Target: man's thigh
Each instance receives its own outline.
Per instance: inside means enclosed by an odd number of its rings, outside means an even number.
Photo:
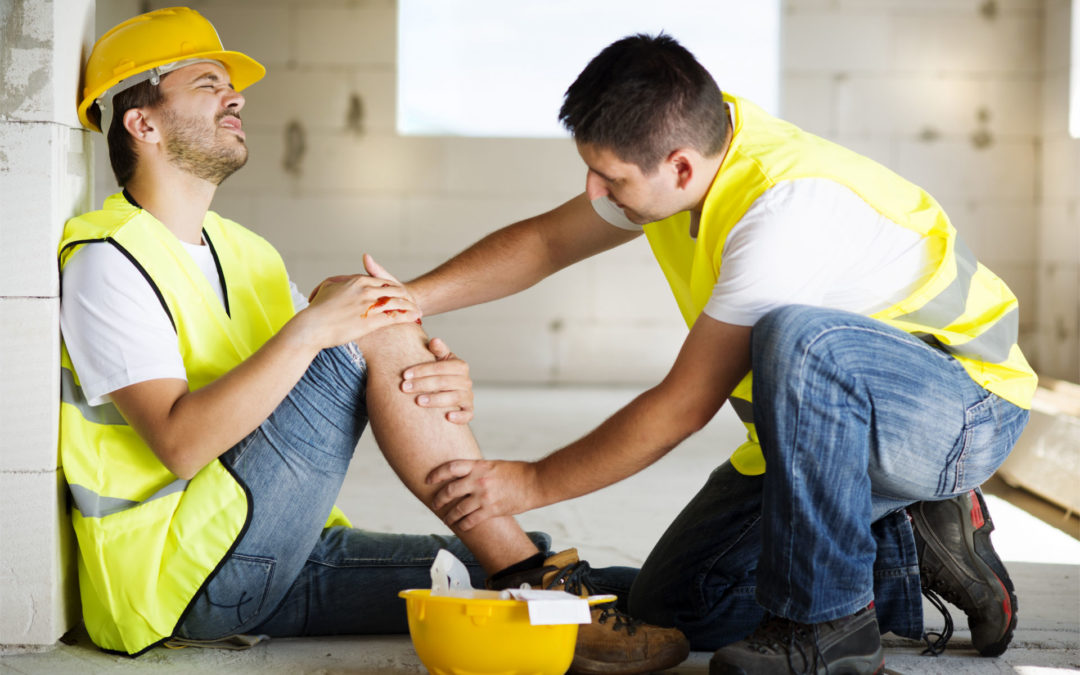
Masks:
[[[1004,460],[1026,422],[1026,412],[993,394],[976,383],[960,363],[940,347],[870,317],[837,310],[792,305],[773,311],[754,327],[754,414],[763,440],[777,447],[787,439],[798,441],[812,431],[821,453],[840,453],[837,459],[866,460],[875,506],[872,520],[913,501],[945,498],[979,486]],[[769,426],[773,421],[787,430],[776,435]]]
[[[943,351],[904,334],[911,341],[864,376],[865,385],[872,402],[868,439],[868,468],[874,505],[872,520],[876,520],[895,508],[917,501],[949,498],[977,487],[987,480],[1006,459],[1027,421],[1028,412],[991,393],[974,381],[958,361]],[[872,341],[869,347],[873,352],[878,345]]]
[[[192,602],[178,633],[182,638],[213,639],[248,631],[277,605],[293,583],[319,539],[340,488],[358,439],[366,424],[364,401],[365,372],[363,358],[342,347],[321,352],[295,387],[261,426],[222,456],[221,460],[245,487],[249,497],[249,518],[237,544]]]

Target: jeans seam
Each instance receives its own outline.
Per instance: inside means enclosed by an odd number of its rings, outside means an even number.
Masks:
[[[704,589],[705,581],[718,562],[734,549],[762,518],[761,514],[759,513],[745,523],[736,536],[731,539],[729,545],[710,559],[702,572],[697,577],[696,587],[699,604],[699,613],[704,614],[708,606],[707,597]],[[731,590],[743,587],[731,584]],[[756,592],[756,583],[752,587]]]
[[[954,479],[953,492],[959,490],[960,486],[964,484],[964,470],[965,462],[970,446],[972,430],[965,422],[965,428],[962,435],[963,439],[961,450],[956,460],[954,475]]]
[[[231,454],[231,463],[233,466],[237,465],[250,445],[254,440],[261,427],[256,428],[235,445]],[[222,455],[223,459],[229,453],[227,452]]]
[[[901,578],[919,574],[919,567],[916,565],[912,566],[898,567],[876,570],[874,571],[873,575],[875,579],[890,578]]]
[[[955,480],[952,490],[953,494],[962,491],[965,484],[965,463],[971,443],[971,438],[974,433],[974,428],[986,408],[992,408],[996,396],[991,392],[987,392],[986,396],[976,403],[965,409],[963,440],[963,446],[956,461]]]

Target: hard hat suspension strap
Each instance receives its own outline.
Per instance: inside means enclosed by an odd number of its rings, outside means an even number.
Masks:
[[[199,63],[213,63],[225,68],[221,62],[213,59],[188,59],[158,66],[141,72],[119,81],[100,95],[95,101],[100,113],[100,120],[99,127],[107,139],[114,111],[113,100],[115,95],[144,82],[148,81],[154,86],[159,86],[162,76],[174,70]]]

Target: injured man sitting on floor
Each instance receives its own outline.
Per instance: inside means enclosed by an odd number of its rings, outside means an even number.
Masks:
[[[306,299],[291,283],[281,256],[265,239],[209,209],[218,185],[247,162],[242,91],[264,76],[265,68],[244,54],[224,50],[213,26],[194,10],[174,7],[143,14],[118,25],[98,40],[87,62],[78,114],[85,127],[107,134],[110,161],[121,191],[107,198],[102,208],[67,221],[60,246],[62,355],[61,454],[72,497],[83,614],[90,637],[103,649],[137,656],[158,644],[206,644],[251,634],[286,636],[406,632],[405,606],[397,591],[428,584],[430,565],[441,548],[467,563],[475,584],[497,587],[524,582],[552,587],[573,576],[575,592],[625,593],[637,570],[624,568],[592,569],[571,550],[552,555],[546,535],[526,535],[512,517],[498,517],[450,536],[373,533],[352,526],[334,504],[361,432],[370,424],[381,451],[406,486],[430,508],[438,488],[425,482],[427,474],[446,461],[481,458],[469,427],[473,399],[466,364],[422,330],[420,311],[401,283],[365,255],[366,274],[326,280]],[[673,666],[686,658],[689,643],[677,630],[623,620],[593,623],[580,630],[572,670],[588,673],[639,673]]]

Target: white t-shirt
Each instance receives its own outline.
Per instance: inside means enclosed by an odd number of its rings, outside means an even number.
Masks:
[[[806,178],[782,182],[763,192],[732,229],[724,245],[720,274],[703,313],[717,320],[737,325],[750,326],[771,310],[784,305],[803,304],[838,309],[869,315],[904,299],[933,272],[928,243],[922,236],[884,217],[844,185],[824,178]],[[642,226],[634,224],[606,197],[593,200],[594,210],[609,223],[625,229],[640,230]]]
[[[169,378],[187,380],[175,330],[153,289],[137,268],[115,247],[106,243],[85,245],[72,255],[62,271],[61,331],[84,394],[90,405],[99,405],[108,400],[108,393],[129,385],[153,379]],[[224,297],[215,263],[209,246],[184,243],[186,249],[203,272],[223,304]],[[290,280],[294,306],[298,312],[308,305],[307,300]]]

